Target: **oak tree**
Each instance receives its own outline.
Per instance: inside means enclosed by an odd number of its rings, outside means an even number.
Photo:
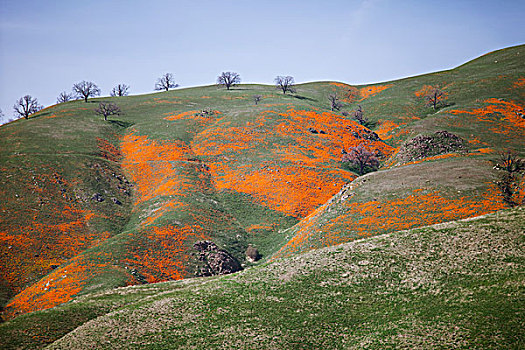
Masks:
[[[125,84],[119,84],[113,88],[110,94],[110,95],[114,97],[119,96],[128,96],[129,86]]]
[[[73,99],[73,95],[69,93],[65,92],[61,92],[57,98],[57,102],[58,104],[62,103],[67,102]]]
[[[173,74],[171,73],[166,73],[158,79],[155,85],[155,90],[163,90],[167,91],[171,88],[175,88],[179,86],[179,84],[175,83]]]
[[[16,116],[21,117],[28,119],[30,115],[41,110],[43,107],[39,104],[37,99],[29,95],[26,95],[17,100],[13,107]]]
[[[225,86],[229,91],[230,87],[235,86],[241,82],[241,79],[239,74],[235,72],[222,72],[217,78],[217,85],[221,86]]]
[[[82,81],[82,82],[75,84],[74,84],[72,89],[78,98],[83,98],[86,103],[88,99],[90,97],[98,96],[101,94],[101,90],[99,88],[95,83],[86,81]]]
[[[99,107],[94,110],[96,114],[104,116],[104,120],[107,121],[107,117],[111,115],[119,115],[122,113],[120,108],[115,104],[110,102],[99,102]]]
[[[274,80],[277,88],[281,90],[282,90],[283,94],[286,94],[286,92],[294,93],[296,92],[295,87],[295,82],[293,77],[291,76],[277,76]]]

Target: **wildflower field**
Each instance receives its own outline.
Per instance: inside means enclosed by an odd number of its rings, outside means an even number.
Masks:
[[[420,345],[423,333],[436,348],[519,347],[523,340],[523,280],[523,210],[509,210],[497,185],[499,174],[493,163],[505,150],[525,158],[525,46],[517,46],[485,55],[451,70],[366,86],[354,86],[339,82],[298,83],[295,94],[284,94],[273,86],[241,84],[228,90],[206,86],[136,96],[106,97],[62,103],[0,127],[0,304],[4,323],[0,324],[0,344],[12,349],[61,348],[155,348],[155,343],[194,347],[206,331],[212,348],[237,348],[246,343],[251,348],[357,348]],[[200,241],[211,241],[246,269],[232,276],[194,279],[203,263],[194,245]],[[361,176],[341,161],[343,155],[360,144],[373,153],[380,165],[377,170]],[[105,121],[93,111],[101,100],[117,103],[124,113]],[[426,105],[425,96],[439,88],[442,103],[435,109]],[[256,247],[263,259],[254,263],[244,255],[249,246]],[[331,110],[328,96],[336,93],[343,105],[339,110]],[[435,135],[452,138],[457,149],[442,145]],[[472,223],[439,224],[481,216],[490,215]],[[359,105],[369,123],[364,124],[353,116]],[[514,200],[523,203],[523,183]],[[262,96],[256,105],[252,96]]]

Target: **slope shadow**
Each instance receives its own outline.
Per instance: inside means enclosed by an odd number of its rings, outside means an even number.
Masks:
[[[127,128],[135,124],[131,122],[129,122],[118,120],[108,120],[107,122],[116,126],[124,128]]]

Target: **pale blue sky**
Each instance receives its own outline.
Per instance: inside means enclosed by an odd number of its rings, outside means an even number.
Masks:
[[[97,82],[104,96],[119,82],[131,85],[130,94],[152,93],[157,77],[166,72],[172,72],[181,87],[213,84],[221,71],[230,70],[238,72],[244,82],[272,84],[275,75],[293,75],[297,82],[335,80],[355,84],[385,81],[454,67],[489,51],[509,46],[525,43],[525,1],[399,0],[225,0],[208,1],[190,0],[112,1],[94,0],[88,1],[0,0],[0,107],[7,119],[12,117],[12,106],[19,97],[29,93],[46,106],[54,104],[60,91],[70,91],[73,84],[82,80]]]

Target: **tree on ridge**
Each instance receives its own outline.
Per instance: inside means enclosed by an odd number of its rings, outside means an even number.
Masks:
[[[43,107],[39,104],[37,99],[29,95],[26,95],[17,100],[13,107],[16,116],[21,117],[28,119],[30,115],[41,110]]]
[[[179,84],[175,83],[173,74],[171,73],[166,73],[158,79],[155,85],[155,90],[163,90],[167,91],[171,88],[175,88],[179,86]]]
[[[217,81],[217,85],[221,86],[221,85],[226,87],[229,91],[230,87],[235,86],[241,82],[241,79],[239,74],[235,72],[223,72],[218,76]]]
[[[101,94],[101,90],[99,88],[95,83],[86,81],[81,82],[73,85],[73,91],[77,96],[79,98],[83,98],[86,103],[88,99],[90,97],[98,96]]]
[[[65,92],[61,92],[57,98],[57,104],[64,103],[69,101],[73,99],[73,95],[64,91]]]
[[[274,80],[277,88],[281,90],[282,90],[283,94],[286,94],[286,92],[294,93],[296,92],[295,87],[295,82],[293,77],[291,76],[277,76]]]
[[[113,88],[110,94],[110,96],[116,97],[119,96],[128,96],[129,86],[125,84],[119,84]]]

